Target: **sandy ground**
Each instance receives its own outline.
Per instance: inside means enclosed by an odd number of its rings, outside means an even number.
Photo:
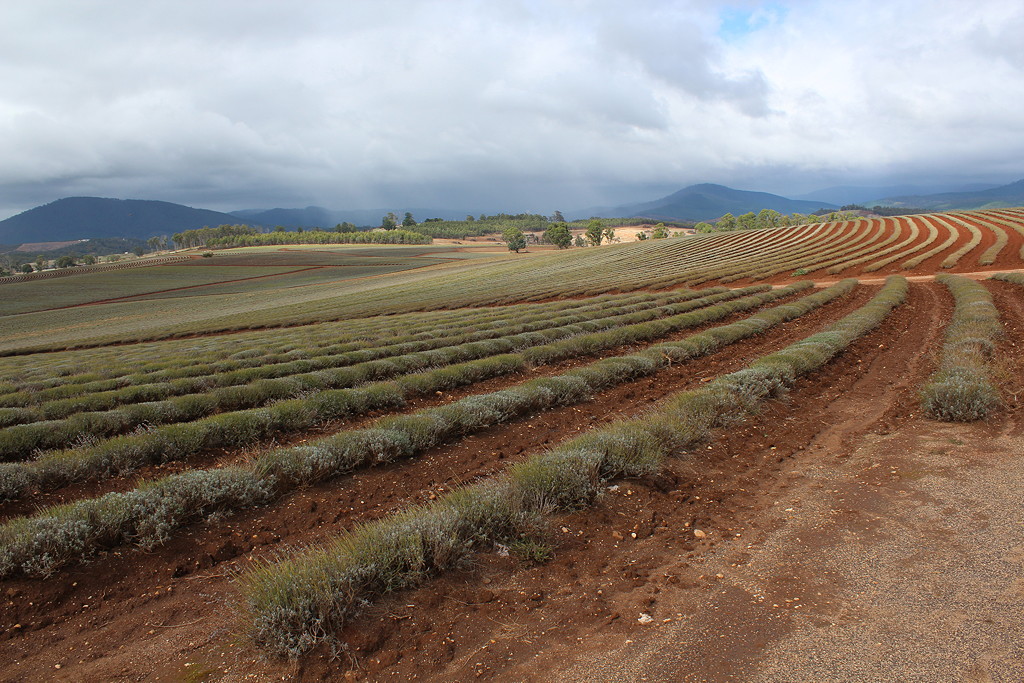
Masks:
[[[849,454],[812,447],[804,460],[789,473],[793,484],[779,495],[764,524],[773,531],[726,545],[703,560],[701,572],[718,580],[699,595],[683,594],[676,608],[689,616],[681,621],[653,626],[628,645],[612,641],[596,659],[560,670],[557,680],[798,682],[803,681],[924,681],[1007,682],[1024,680],[1024,523],[1020,515],[1024,476],[1024,435],[1018,425],[1008,425],[1000,432],[916,420],[892,434],[864,436]]]

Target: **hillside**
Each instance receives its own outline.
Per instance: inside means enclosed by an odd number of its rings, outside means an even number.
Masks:
[[[915,196],[955,192],[970,192],[989,189],[992,184],[978,184],[938,185],[924,186],[907,184],[897,185],[861,186],[848,185],[828,187],[793,197],[797,199],[815,202],[826,202],[840,206],[852,204],[858,204],[870,206],[877,204],[876,199],[880,197]]]
[[[922,195],[908,195],[892,197],[866,202],[868,206],[914,207],[937,211],[1003,208],[1024,205],[1024,179],[1006,185],[983,190],[964,192],[951,192]]]
[[[799,278],[828,279],[863,276],[877,278],[890,274],[921,274],[1024,268],[1020,252],[1024,244],[1024,209],[866,219],[749,231],[738,231],[556,251],[531,247],[529,254],[485,253],[490,247],[481,244],[483,259],[469,258],[468,245],[428,245],[404,248],[337,246],[338,253],[368,255],[378,262],[381,256],[411,253],[444,261],[383,277],[358,278],[343,286],[333,281],[296,288],[263,277],[259,282],[269,286],[256,297],[244,290],[232,295],[193,286],[189,294],[209,293],[198,308],[191,297],[142,302],[79,306],[74,312],[75,325],[67,325],[69,310],[5,316],[0,354],[102,343],[130,333],[135,340],[344,319],[362,316],[485,305],[505,305],[553,297],[590,296],[606,292],[702,286],[729,283],[788,282]],[[202,265],[214,267],[230,263],[301,263],[308,267],[328,265],[299,247],[219,251]],[[82,277],[66,277],[72,299],[83,295]],[[13,300],[21,296],[5,284]]]
[[[168,202],[147,200],[127,200],[91,197],[71,197],[61,199],[29,210],[0,222],[0,243],[15,244],[30,242],[54,242],[93,238],[116,237],[144,240],[153,236],[168,235],[185,230],[240,222],[238,217],[226,213],[194,208]]]
[[[763,209],[772,209],[786,214],[797,213],[809,213],[824,208],[839,208],[831,204],[819,201],[794,200],[768,193],[739,190],[716,184],[700,184],[690,186],[670,195],[648,202],[611,208],[600,215],[607,217],[641,217],[660,220],[712,221],[727,213],[738,215],[750,212],[758,212]]]

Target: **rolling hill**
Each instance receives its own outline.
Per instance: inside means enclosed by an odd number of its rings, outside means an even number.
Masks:
[[[29,242],[54,242],[81,239],[114,237],[144,239],[159,235],[168,235],[185,230],[240,222],[238,217],[226,213],[194,208],[168,202],[147,200],[127,200],[91,197],[71,197],[61,199],[29,210],[0,222],[0,244],[18,244]]]
[[[602,213],[603,217],[641,217],[664,220],[707,221],[716,219],[727,213],[737,215],[753,211],[757,212],[763,209],[773,209],[782,213],[808,213],[824,208],[839,208],[833,205],[819,201],[795,200],[769,193],[739,190],[716,184],[697,184],[685,188],[665,197],[648,202],[611,208]]]
[[[876,205],[898,207],[911,207],[927,209],[935,211],[989,209],[1002,208],[1024,205],[1024,179],[1006,185],[983,190],[963,192],[953,192],[925,195],[910,195],[891,197],[867,203],[871,206]]]

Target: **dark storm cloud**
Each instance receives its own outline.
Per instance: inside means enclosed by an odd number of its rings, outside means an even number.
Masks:
[[[1015,39],[1024,12],[1011,3],[734,2],[730,3],[577,0],[482,3],[467,0],[356,2],[154,2],[43,0],[6,4],[0,12],[0,211],[9,213],[71,194],[153,198],[221,209],[314,203],[341,208],[417,205],[540,210],[626,201],[692,182],[743,182],[752,189],[806,191],[825,180],[944,171],[958,163],[976,175],[1023,174],[1024,129],[1017,111],[1024,95],[1020,41]]]

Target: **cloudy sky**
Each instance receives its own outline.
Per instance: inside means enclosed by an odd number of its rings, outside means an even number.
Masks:
[[[0,218],[61,197],[76,195],[158,199],[223,210],[317,204],[333,208],[432,207],[545,212],[652,199],[695,182],[713,182],[792,195],[836,184],[1006,182],[1024,177],[1024,4],[1000,0],[811,0],[714,2],[710,0],[321,0],[36,0],[1,3],[0,23]]]

